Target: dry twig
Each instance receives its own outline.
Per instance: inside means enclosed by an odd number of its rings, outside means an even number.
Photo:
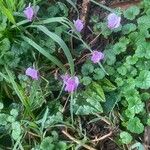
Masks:
[[[113,132],[111,130],[109,133],[99,138],[97,138],[91,141],[94,142],[98,142],[107,138],[112,135]]]
[[[86,144],[84,144],[80,141],[71,136],[70,134],[63,130],[62,129],[62,133],[68,137],[69,139],[78,144],[89,150],[96,150],[96,149]]]

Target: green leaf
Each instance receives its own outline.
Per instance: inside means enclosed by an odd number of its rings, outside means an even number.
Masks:
[[[40,146],[40,149],[43,150],[54,150],[55,149],[55,145],[53,143],[52,145],[53,139],[52,137],[45,137],[42,142]]]
[[[136,6],[133,6],[124,11],[124,17],[130,20],[134,20],[136,16],[140,13],[140,9]]]
[[[113,48],[113,50],[115,53],[117,55],[121,53],[126,51],[126,45],[122,43],[119,42],[115,44]]]
[[[123,76],[125,76],[127,72],[127,71],[126,67],[122,65],[122,67],[121,65],[118,69],[117,67],[117,72]]]
[[[106,98],[105,100],[105,95],[103,90],[100,84],[96,83],[97,82],[92,82],[91,86],[90,86],[93,90],[94,91],[101,97],[101,101],[105,102]]]
[[[131,33],[131,32],[136,30],[136,25],[132,23],[129,23],[125,25],[122,27],[122,33],[126,35],[127,34]]]
[[[150,27],[150,23],[149,16],[145,15],[142,16],[137,19],[137,21],[139,29],[149,29]]]
[[[135,150],[136,149],[141,150],[145,150],[145,147],[141,144],[143,143],[137,142],[136,143],[132,145],[129,149],[130,150]]]
[[[144,131],[144,127],[139,118],[136,117],[131,119],[127,122],[127,128],[130,132],[139,134],[143,132]]]
[[[131,101],[128,101],[129,104],[128,107],[129,110],[133,110],[134,113],[137,114],[143,111],[144,107],[144,102],[143,104],[139,98],[132,97],[134,98],[129,100]]]
[[[106,38],[108,38],[108,36],[113,32],[107,27],[106,23],[100,23],[101,31],[102,35]]]
[[[121,142],[124,144],[128,144],[131,143],[132,139],[131,133],[130,135],[128,132],[123,131],[123,132],[120,133]]]
[[[111,81],[106,78],[104,78],[101,82],[102,89],[107,92],[113,91],[116,90],[116,86],[111,82],[109,82]]]
[[[17,122],[12,122],[12,130],[13,128],[12,133],[12,137],[15,141],[16,140],[20,137],[21,133],[21,127],[20,123],[16,121]]]
[[[83,77],[81,81],[82,81],[83,85],[89,85],[92,81],[92,79],[88,76],[84,76],[86,77]]]
[[[141,71],[139,75],[136,79],[136,85],[138,88],[145,89],[149,89],[150,87],[150,71],[146,70],[142,70],[144,71]]]
[[[144,57],[148,59],[150,59],[150,55],[149,51],[150,47],[150,43],[148,42],[141,42],[143,43],[138,43],[137,46],[137,48],[135,52],[135,56],[139,57],[140,58]]]
[[[66,70],[61,62],[55,57],[50,54],[37,44],[32,40],[27,37],[24,36],[22,37],[24,40],[25,41],[32,46],[42,54],[55,64],[59,67],[64,71]]]
[[[117,84],[117,86],[122,86],[124,83],[123,79],[121,77],[117,77],[115,80],[115,81]]]
[[[0,113],[0,125],[6,125],[7,123],[7,121],[8,115],[4,114],[5,113]]]
[[[0,9],[2,13],[6,16],[11,23],[16,24],[15,21],[14,17],[13,16],[13,12],[12,14],[11,10],[7,9],[4,5],[2,1],[0,1]]]
[[[105,75],[104,71],[100,68],[96,68],[94,71],[93,78],[96,80],[100,80],[104,78],[105,76]]]
[[[70,66],[71,73],[73,76],[74,72],[74,64],[72,56],[69,49],[63,40],[58,36],[54,33],[50,31],[45,27],[41,25],[36,25],[38,26],[34,26],[32,27],[36,27],[44,33],[51,38],[57,43],[58,43],[64,52],[66,57],[67,57],[68,62]]]
[[[116,56],[113,50],[111,49],[107,50],[105,50],[104,53],[106,61],[108,65],[113,65],[116,61]]]
[[[61,2],[57,2],[57,4],[59,7],[59,8],[64,15],[62,15],[67,17],[68,15],[69,10],[68,10],[67,6],[63,3]]]
[[[50,115],[49,116],[46,121],[45,124],[45,128],[47,128],[52,125],[62,122],[63,122],[63,117],[62,113],[58,111],[56,114]]]
[[[89,64],[84,64],[81,69],[82,74],[86,76],[91,74],[91,72],[92,74],[94,70],[94,66],[93,65],[88,63]]]
[[[118,93],[114,92],[110,92],[110,93],[106,95],[106,102],[103,104],[102,104],[104,111],[104,113],[108,113],[112,112],[116,105],[117,105],[118,101],[120,101],[120,97]]]
[[[102,113],[103,111],[102,107],[99,101],[101,98],[94,92],[90,92],[90,93],[87,91],[80,93],[77,95],[76,96],[74,99],[73,106],[74,113],[77,115],[86,115],[98,113]]]
[[[131,56],[127,56],[126,58],[126,62],[131,65],[137,64],[135,63],[138,61],[138,57],[135,55]]]
[[[11,115],[15,117],[19,116],[18,115],[18,110],[16,109],[12,109],[10,112]]]

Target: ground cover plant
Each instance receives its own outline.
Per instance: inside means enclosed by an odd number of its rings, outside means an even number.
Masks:
[[[0,3],[0,149],[5,150],[9,149],[18,150],[75,150],[79,149],[98,150],[102,149],[107,150],[113,149],[117,150],[126,149],[132,150],[133,149],[143,150],[149,148],[149,128],[150,124],[149,103],[150,95],[149,91],[150,87],[150,40],[150,18],[150,0],[142,0],[138,5],[134,5],[124,10],[117,8],[113,9],[99,1],[89,0],[90,1],[62,0],[57,1],[41,0],[35,0],[31,1],[27,0],[1,0]],[[91,7],[90,12],[88,9],[83,14],[83,9]]]

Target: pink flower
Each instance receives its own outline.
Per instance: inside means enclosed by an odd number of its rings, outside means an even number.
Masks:
[[[110,13],[107,18],[107,22],[108,20],[107,25],[109,29],[114,29],[119,27],[121,22],[121,17],[117,15],[114,13]]]
[[[62,77],[65,87],[65,91],[69,92],[70,93],[75,92],[73,91],[77,90],[78,84],[79,86],[79,81],[78,77],[74,76],[75,77],[70,77],[70,75],[66,74],[67,75],[63,75]]]
[[[29,76],[34,80],[38,80],[39,78],[39,74],[37,70],[35,69],[33,69],[29,67],[29,68],[26,69],[25,73],[28,77]]]
[[[96,50],[92,52],[91,60],[93,63],[97,63],[101,61],[100,60],[104,59],[104,54],[102,52],[98,51],[97,52]]]
[[[32,7],[30,3],[29,6],[25,8],[24,13],[24,14],[29,21],[32,21],[35,16],[36,18],[37,13],[39,9],[39,6]]]
[[[70,78],[70,75],[68,74],[64,74],[66,75],[62,75],[61,77],[63,80],[64,84],[66,84],[68,79]]]
[[[80,32],[81,32],[84,27],[83,21],[79,19],[78,19],[75,21],[74,19],[73,23],[74,21],[74,25],[77,31]]]

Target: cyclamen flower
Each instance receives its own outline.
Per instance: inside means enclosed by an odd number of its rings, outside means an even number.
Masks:
[[[81,32],[84,27],[83,21],[79,19],[78,19],[75,21],[74,19],[73,23],[74,21],[74,25],[77,31],[80,32]]]
[[[98,51],[96,51],[96,50],[92,52],[91,61],[94,63],[96,63],[101,62],[99,61],[104,59],[104,54],[102,52]]]
[[[63,76],[62,77],[65,87],[65,91],[69,92],[70,93],[75,92],[73,91],[77,90],[77,88],[79,84],[79,80],[77,76],[71,77],[67,74]]]
[[[29,76],[34,80],[38,80],[39,79],[39,75],[38,70],[34,69],[33,69],[29,67],[28,69],[27,67],[27,71],[26,69],[25,73],[28,77]]]
[[[24,14],[29,21],[32,21],[35,16],[36,18],[37,13],[39,9],[39,6],[32,7],[30,3],[29,6],[25,8],[24,13]]]
[[[107,25],[109,29],[114,29],[119,27],[121,23],[121,17],[119,16],[114,13],[110,13],[107,18],[107,22],[108,20]]]

